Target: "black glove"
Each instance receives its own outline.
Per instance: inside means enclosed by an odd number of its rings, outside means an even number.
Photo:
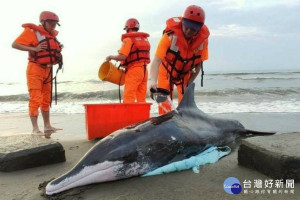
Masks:
[[[154,98],[154,94],[157,93],[157,90],[153,88],[150,88],[150,95],[151,99],[156,100]]]
[[[156,91],[154,88],[150,88],[150,97],[158,103],[159,103],[163,102],[167,100],[168,95],[170,95],[170,92],[166,89],[161,88],[157,88]]]

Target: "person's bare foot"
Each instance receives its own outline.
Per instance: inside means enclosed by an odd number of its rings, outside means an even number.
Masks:
[[[43,136],[46,134],[42,132],[43,131],[37,130],[33,130],[31,133],[32,135],[37,136]]]
[[[64,130],[60,128],[56,128],[51,126],[49,127],[45,127],[44,130],[45,133],[52,133],[50,134],[54,133],[59,130]]]
[[[51,138],[52,133],[55,133],[53,131],[49,130],[44,132],[46,133],[44,134],[45,138]]]
[[[59,130],[63,130],[61,128],[57,128],[50,126],[51,127],[46,127],[44,128],[45,138],[50,138],[52,134]]]

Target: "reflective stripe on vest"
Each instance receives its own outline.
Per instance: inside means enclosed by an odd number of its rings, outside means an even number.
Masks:
[[[180,47],[176,46],[177,40],[177,36],[176,35],[172,35],[172,39],[171,37],[172,42],[170,48],[172,51],[177,52],[178,52],[179,48]]]
[[[45,39],[46,39],[46,37],[41,35],[38,31],[35,31],[35,33],[39,42]]]
[[[39,43],[39,44],[46,41],[47,47],[46,51],[34,52],[30,52],[29,56],[29,60],[33,62],[35,62],[39,64],[46,65],[50,64],[53,65],[60,63],[62,59],[60,44],[56,39],[55,37],[46,37],[46,36],[41,34],[39,31],[35,31],[35,34]]]

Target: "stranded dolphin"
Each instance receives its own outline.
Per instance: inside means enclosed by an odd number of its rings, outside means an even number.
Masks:
[[[51,195],[57,193],[76,187],[93,183],[110,181],[127,178],[135,176],[139,176],[170,163],[188,158],[197,154],[205,150],[211,146],[223,146],[246,134],[274,134],[246,130],[242,124],[235,120],[219,119],[210,116],[199,110],[196,105],[194,99],[194,90],[195,84],[192,83],[187,89],[181,102],[176,110],[161,116],[150,118],[149,120],[129,126],[114,132],[97,143],[88,151],[75,167],[65,174],[49,183],[46,187],[46,194]]]

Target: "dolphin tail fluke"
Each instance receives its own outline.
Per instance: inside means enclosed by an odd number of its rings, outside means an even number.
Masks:
[[[254,136],[262,136],[273,135],[277,133],[275,132],[265,132],[257,131],[246,129],[246,134],[250,134]]]

